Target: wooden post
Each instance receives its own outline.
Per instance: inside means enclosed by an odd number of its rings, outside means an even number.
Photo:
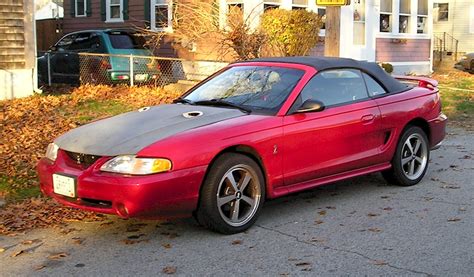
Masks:
[[[326,23],[325,48],[324,52],[325,56],[334,57],[340,57],[340,26],[341,6],[328,6],[326,9]]]

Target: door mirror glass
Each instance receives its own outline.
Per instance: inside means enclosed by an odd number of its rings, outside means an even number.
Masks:
[[[315,100],[311,99],[308,99],[300,106],[296,112],[297,113],[316,112],[323,111],[325,108],[324,104],[320,101]]]

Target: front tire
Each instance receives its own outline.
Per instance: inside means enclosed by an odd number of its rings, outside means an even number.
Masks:
[[[264,202],[265,194],[264,178],[261,170],[259,166],[254,160],[247,156],[236,153],[226,153],[219,157],[212,165],[201,190],[200,199],[196,215],[198,222],[202,225],[212,230],[225,234],[232,234],[241,232],[246,230],[255,222]]]
[[[430,152],[429,151],[428,140],[425,133],[421,128],[414,126],[409,126],[402,135],[398,143],[395,155],[392,160],[392,168],[382,172],[383,177],[390,183],[401,186],[411,186],[420,182],[426,173],[428,166]]]

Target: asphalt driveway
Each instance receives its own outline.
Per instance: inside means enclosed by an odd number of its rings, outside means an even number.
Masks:
[[[0,255],[0,276],[34,275],[52,276],[75,275],[93,276],[102,275],[155,275],[159,274],[198,275],[404,275],[474,276],[474,133],[452,128],[442,148],[432,153],[430,166],[426,177],[419,185],[405,188],[387,185],[378,173],[337,183],[303,193],[267,202],[255,226],[245,233],[229,236],[213,233],[200,227],[191,219],[160,222],[156,221],[122,220],[112,216],[106,221],[95,223],[75,222],[66,228],[37,230],[14,237],[0,236],[0,247],[5,250]]]

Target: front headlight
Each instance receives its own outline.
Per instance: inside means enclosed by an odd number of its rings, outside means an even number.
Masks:
[[[122,156],[118,156],[108,161],[101,166],[100,170],[102,171],[125,174],[136,175],[145,175],[157,173],[164,172],[171,170],[172,165],[171,161],[166,159],[160,158],[138,158],[132,155],[126,155]]]
[[[52,161],[55,161],[57,159],[57,155],[59,148],[55,143],[50,143],[47,148],[45,157]]]

